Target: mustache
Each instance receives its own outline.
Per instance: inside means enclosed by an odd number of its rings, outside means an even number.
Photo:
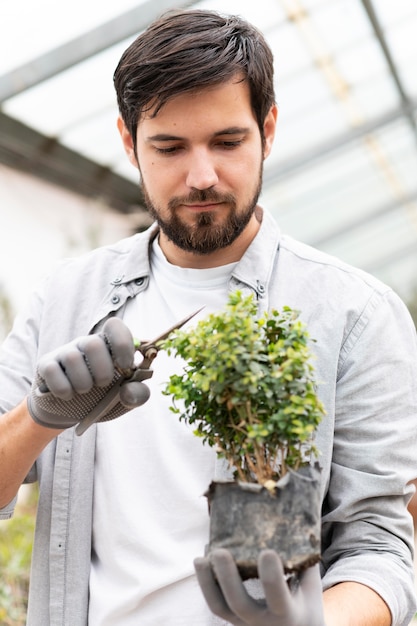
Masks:
[[[211,189],[200,190],[196,189],[191,191],[189,195],[185,196],[177,196],[170,199],[168,203],[168,207],[170,210],[174,210],[180,206],[186,204],[191,204],[204,202],[223,203],[228,203],[234,205],[237,203],[234,195],[229,193],[223,194]]]

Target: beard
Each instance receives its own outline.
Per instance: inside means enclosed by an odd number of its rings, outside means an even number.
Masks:
[[[255,188],[250,199],[242,208],[238,209],[236,198],[233,194],[221,194],[212,189],[202,190],[194,189],[187,197],[174,197],[169,201],[168,206],[170,216],[167,220],[161,217],[162,210],[153,203],[144,183],[142,181],[142,189],[145,203],[150,214],[156,221],[166,237],[182,250],[202,255],[208,254],[231,245],[243,231],[249,222],[255,210],[262,187],[262,166],[261,166]],[[226,203],[230,208],[224,220],[218,223],[218,211],[206,211],[196,214],[194,223],[191,224],[183,221],[176,211],[179,206],[186,204],[200,203],[201,202]]]

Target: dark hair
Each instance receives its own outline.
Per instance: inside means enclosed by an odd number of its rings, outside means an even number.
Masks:
[[[263,36],[254,26],[237,16],[220,14],[214,11],[194,10],[174,10],[165,13],[136,38],[123,54],[114,74],[114,82],[120,114],[136,145],[137,125],[144,112],[151,109],[154,117],[168,100],[182,93],[229,81],[233,76],[240,75],[248,81],[252,106],[262,137],[265,118],[275,101],[273,78],[273,58],[271,50]]]

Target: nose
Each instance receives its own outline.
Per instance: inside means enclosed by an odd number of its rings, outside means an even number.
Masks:
[[[187,187],[203,190],[215,186],[219,181],[215,165],[211,156],[206,150],[195,150],[190,155],[186,180]]]

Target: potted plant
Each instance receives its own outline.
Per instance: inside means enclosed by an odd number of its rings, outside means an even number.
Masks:
[[[320,557],[320,518],[319,467],[317,461],[313,462],[318,453],[314,443],[314,434],[325,412],[317,395],[309,336],[297,312],[288,307],[258,315],[255,299],[238,291],[230,295],[225,309],[200,321],[192,329],[174,331],[163,344],[162,348],[186,361],[183,373],[171,376],[163,392],[173,399],[172,411],[189,424],[195,425],[195,434],[216,449],[218,456],[226,459],[234,472],[234,481],[212,482],[207,492],[210,514],[210,535],[208,554],[217,547],[225,547],[232,552],[243,579],[257,576],[257,555],[262,548],[273,548],[279,552],[287,572],[298,571],[318,561]]]

